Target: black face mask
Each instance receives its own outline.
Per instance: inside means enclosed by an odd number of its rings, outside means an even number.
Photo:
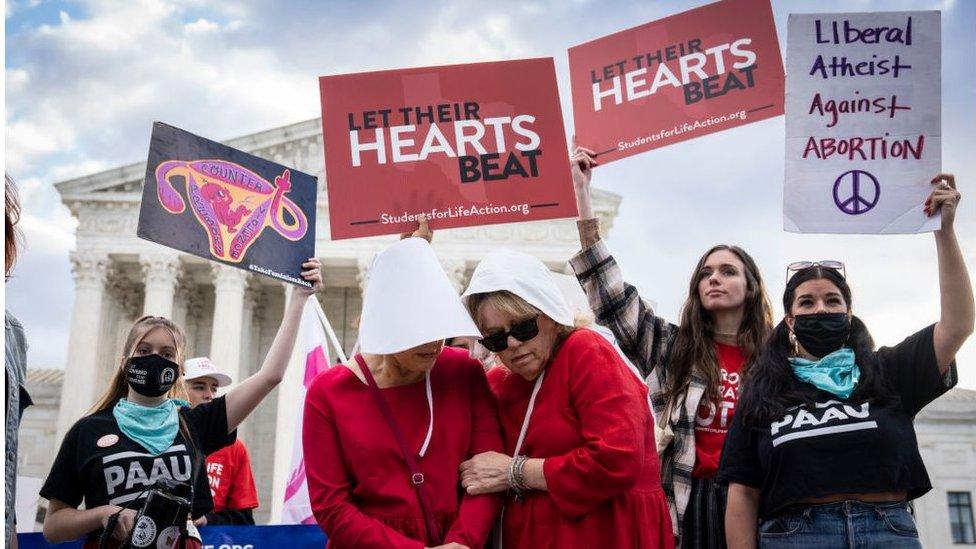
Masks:
[[[847,313],[819,313],[813,314],[796,315],[793,330],[798,341],[806,351],[818,358],[821,358],[841,348],[848,339],[851,328],[850,319]]]
[[[135,357],[129,360],[126,369],[126,380],[129,386],[140,395],[147,397],[158,397],[164,395],[175,382],[179,368],[177,364],[157,354]]]

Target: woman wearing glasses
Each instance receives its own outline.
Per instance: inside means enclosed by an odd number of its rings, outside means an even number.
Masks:
[[[640,371],[649,388],[657,434],[657,446],[661,462],[661,482],[667,497],[676,541],[684,548],[724,548],[725,488],[714,482],[725,437],[736,410],[740,381],[772,326],[772,311],[759,270],[751,257],[738,246],[718,245],[705,252],[693,270],[678,326],[658,316],[630,284],[624,282],[620,268],[600,236],[598,222],[592,211],[590,195],[591,168],[597,164],[592,151],[576,147],[571,160],[580,218],[578,225],[582,250],[570,262],[596,316],[597,322],[611,329],[624,353]]]
[[[464,350],[443,346],[445,338],[480,336],[427,241],[431,234],[424,220],[415,235],[423,238],[406,238],[378,255],[370,269],[359,335],[362,354],[346,365],[335,366],[317,377],[307,393],[303,424],[304,453],[310,500],[315,518],[334,548],[364,548],[483,547],[502,506],[499,495],[465,495],[459,490],[460,464],[475,454],[502,448],[496,408],[481,364]]]
[[[852,297],[842,265],[836,262],[802,262],[791,265],[783,302],[786,315],[770,337],[745,382],[742,399],[726,441],[719,478],[730,483],[725,527],[730,548],[770,547],[920,547],[917,530],[906,503],[932,489],[912,426],[916,413],[956,383],[955,355],[974,328],[973,289],[952,227],[959,198],[952,176],[940,175],[932,181],[937,186],[926,203],[926,214],[942,211],[942,229],[935,232],[941,297],[941,319],[896,345],[875,350],[866,326],[852,314]]]
[[[460,465],[462,484],[470,495],[510,491],[503,512],[502,532],[504,547],[674,547],[666,499],[660,484],[660,474],[644,384],[628,369],[612,345],[595,331],[573,328],[573,316],[549,271],[539,260],[519,252],[499,251],[480,262],[463,297],[483,336],[480,343],[495,353],[502,364],[489,371],[488,378],[498,403],[506,453],[485,452]]]

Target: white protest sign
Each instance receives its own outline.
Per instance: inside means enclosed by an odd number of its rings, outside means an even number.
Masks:
[[[941,169],[941,48],[940,15],[938,11],[831,14],[791,14],[788,19],[786,98],[786,153],[784,195],[784,227],[786,231],[822,233],[912,233],[936,230],[940,224],[938,217],[928,218],[922,209],[931,189],[930,181]]]

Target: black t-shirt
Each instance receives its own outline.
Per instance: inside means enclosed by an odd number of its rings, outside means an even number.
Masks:
[[[761,489],[760,517],[768,517],[792,503],[833,494],[906,491],[911,500],[931,490],[931,484],[919,452],[912,419],[918,411],[953,386],[956,381],[955,362],[946,376],[939,374],[933,341],[934,325],[909,337],[895,347],[883,347],[875,353],[882,375],[895,397],[882,402],[856,402],[841,399],[798,380],[798,387],[809,391],[816,405],[792,408],[781,418],[764,427],[744,425],[741,412],[735,415],[724,445],[718,479],[722,483],[733,482]]]
[[[236,430],[228,435],[226,404],[222,396],[192,409],[184,407],[179,410],[191,435],[192,444],[187,444],[182,432],[178,433],[171,447],[158,456],[151,455],[145,448],[122,433],[110,409],[87,416],[75,423],[65,436],[49,475],[39,494],[48,500],[55,499],[76,507],[83,502],[88,509],[108,504],[137,509],[142,505],[141,493],[162,478],[188,483],[193,479],[194,493],[192,514],[195,519],[212,510],[213,504],[205,467],[205,456],[236,441]]]

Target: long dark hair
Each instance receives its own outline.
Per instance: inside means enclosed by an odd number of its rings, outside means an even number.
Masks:
[[[668,403],[688,389],[696,363],[706,385],[705,397],[713,401],[719,400],[721,387],[720,370],[714,346],[715,327],[713,315],[703,307],[699,291],[700,274],[709,256],[718,251],[727,251],[738,257],[744,265],[744,273],[747,283],[743,318],[737,333],[737,342],[745,358],[743,369],[747,370],[772,327],[772,311],[758,267],[750,255],[738,246],[721,244],[713,247],[700,257],[689,283],[688,296],[681,309],[679,327],[670,351],[671,355],[667,366],[670,380],[665,388],[665,398]]]
[[[12,270],[17,259],[18,245],[20,238],[20,231],[16,226],[20,218],[21,210],[18,199],[16,185],[9,175],[5,174],[5,278],[9,278]]]
[[[762,348],[754,365],[745,375],[737,413],[743,413],[743,422],[758,426],[765,425],[783,416],[789,408],[800,405],[812,406],[814,402],[813,395],[794,375],[788,359],[793,355],[793,345],[790,340],[790,330],[784,318],[775,328]],[[860,369],[860,380],[850,400],[860,402],[885,400],[891,395],[884,383],[874,352],[875,344],[865,324],[857,316],[852,316],[850,334],[844,346],[851,348],[855,354],[855,361]],[[814,266],[799,271],[788,281],[783,297],[784,310],[790,315],[797,288],[803,283],[812,280],[821,279],[829,281],[840,291],[850,312],[852,305],[852,296],[850,287],[844,277],[835,269]]]

